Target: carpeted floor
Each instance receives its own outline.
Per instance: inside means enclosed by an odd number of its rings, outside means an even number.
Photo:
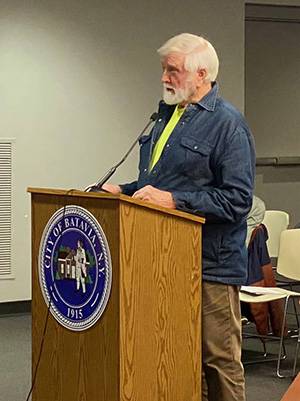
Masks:
[[[31,373],[31,316],[27,313],[12,315],[0,315],[0,401],[25,401],[30,387]],[[245,366],[246,384],[247,401],[279,401],[291,382],[289,379],[280,379],[275,376],[276,362],[268,363]],[[262,348],[258,340],[249,339],[244,342],[244,358],[248,359],[259,352]],[[287,347],[287,351],[290,358],[293,354],[295,344],[288,340]],[[278,344],[272,343],[267,348],[272,352],[276,352]],[[285,361],[284,367],[288,367],[289,363]]]
[[[247,401],[280,401],[283,395],[291,383],[291,379],[287,378],[280,379],[276,375],[276,368],[277,362],[273,362],[255,363],[256,364],[245,365],[246,389]],[[263,348],[258,339],[246,339],[243,343],[243,360],[246,361],[263,358]],[[292,368],[293,354],[296,345],[294,340],[287,340],[286,343],[287,358],[282,364],[283,373],[290,373]],[[270,357],[277,357],[279,343],[276,341],[267,344],[267,350],[270,354]]]
[[[30,387],[31,373],[31,318],[30,314],[16,314],[18,315],[4,316],[0,316],[0,401],[26,401],[27,395]]]

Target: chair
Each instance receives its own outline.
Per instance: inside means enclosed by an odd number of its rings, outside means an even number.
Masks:
[[[253,230],[248,246],[248,278],[246,284],[247,285],[263,287],[276,287],[276,282],[274,272],[268,252],[267,243],[268,233],[266,228],[262,223]],[[242,315],[255,324],[257,333],[266,337],[271,330],[275,336],[280,336],[281,331],[281,327],[284,311],[284,304],[283,300],[277,300],[266,303],[253,303],[247,304],[243,303],[241,306]],[[262,341],[266,354],[266,346],[264,341]]]
[[[262,222],[266,227],[268,231],[269,237],[267,243],[269,254],[271,258],[278,258],[279,249],[280,235],[282,231],[287,229],[289,224],[289,214],[283,211],[277,210],[266,210],[263,222]]]
[[[299,342],[300,342],[300,333],[298,319],[297,321],[298,331],[297,338],[297,342],[294,359],[292,374],[287,376],[281,373],[281,363],[284,347],[284,341],[288,304],[290,299],[299,298],[300,300],[300,292],[291,291],[283,288],[273,287],[264,287],[242,286],[240,293],[240,301],[248,303],[260,303],[274,301],[282,299],[285,300],[284,313],[281,325],[281,329],[280,342],[277,360],[277,376],[281,378],[290,376],[294,377],[296,372]],[[294,280],[300,280],[300,257],[299,253],[300,241],[300,229],[283,230],[280,237],[280,244],[277,267],[278,273],[287,278]],[[270,336],[262,336],[257,333],[256,337],[261,338],[266,338]]]

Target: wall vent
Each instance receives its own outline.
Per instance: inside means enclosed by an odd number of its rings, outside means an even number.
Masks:
[[[0,137],[0,280],[11,276],[11,253],[12,231],[12,141],[6,140],[2,140]]]

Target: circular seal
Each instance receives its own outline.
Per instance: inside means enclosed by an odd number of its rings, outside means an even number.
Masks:
[[[112,268],[110,252],[105,235],[100,225],[94,216],[84,208],[73,205],[68,205],[58,210],[49,220],[44,230],[40,244],[39,259],[39,277],[41,289],[46,303],[55,319],[62,325],[70,330],[79,331],[85,330],[95,324],[104,311],[110,295],[112,276]]]

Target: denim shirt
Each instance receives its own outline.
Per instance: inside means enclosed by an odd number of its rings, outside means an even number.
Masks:
[[[245,245],[246,231],[246,217],[251,207],[255,170],[255,154],[253,138],[242,114],[218,95],[218,84],[214,83],[209,93],[197,103],[188,105],[183,115],[170,136],[159,160],[151,172],[149,166],[154,146],[176,107],[170,106],[161,101],[159,105],[158,118],[150,134],[140,139],[140,155],[138,180],[128,184],[121,185],[122,192],[130,196],[137,190],[147,185],[151,185],[159,189],[171,192],[177,209],[205,216],[206,222],[203,227],[203,280],[242,286],[247,280],[247,254]]]

